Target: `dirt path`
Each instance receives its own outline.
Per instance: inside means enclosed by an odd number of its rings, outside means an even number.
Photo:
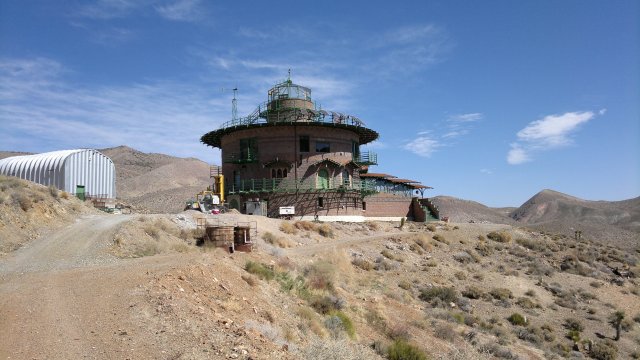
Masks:
[[[111,244],[112,236],[120,225],[133,217],[126,215],[90,215],[81,219],[49,236],[44,236],[30,243],[6,258],[0,264],[0,278],[15,273],[22,273],[42,271],[58,270],[114,263],[117,259],[104,251]]]
[[[161,357],[153,353],[152,338],[132,320],[135,308],[143,300],[136,286],[146,282],[150,268],[165,263],[167,259],[120,260],[109,255],[105,251],[119,225],[132,218],[127,216],[94,215],[84,218],[50,236],[39,239],[0,262],[0,334],[0,359],[82,359]],[[126,261],[128,266],[120,266]]]

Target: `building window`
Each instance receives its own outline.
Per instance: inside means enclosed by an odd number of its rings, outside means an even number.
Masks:
[[[300,136],[299,141],[300,152],[308,152],[310,151],[309,140],[309,136]]]
[[[323,208],[324,206],[324,198],[322,197],[318,197],[318,207]]]
[[[274,178],[283,178],[287,177],[287,174],[288,172],[286,168],[272,168],[271,171],[271,177]]]
[[[315,151],[317,152],[326,153],[330,152],[330,145],[328,142],[324,142],[316,141],[316,146]]]
[[[248,138],[246,139],[240,139],[240,160],[247,161],[257,160],[257,147],[255,138]]]
[[[366,210],[366,202],[362,202],[362,210]]]

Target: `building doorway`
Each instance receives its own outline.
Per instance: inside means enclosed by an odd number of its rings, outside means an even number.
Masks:
[[[317,184],[317,188],[320,189],[328,189],[329,187],[329,174],[327,170],[325,169],[320,169],[318,172]]]

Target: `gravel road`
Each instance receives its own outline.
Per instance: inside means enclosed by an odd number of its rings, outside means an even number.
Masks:
[[[105,251],[111,243],[113,236],[119,225],[133,218],[129,215],[91,215],[80,218],[74,223],[48,236],[43,236],[39,239],[28,244],[0,262],[0,278],[4,275],[15,273],[21,273],[58,270],[115,263],[117,259]]]
[[[153,353],[154,345],[148,343],[152,338],[141,329],[134,319],[135,310],[142,301],[139,286],[147,281],[148,274],[158,261],[167,261],[161,257],[144,261],[118,259],[108,254],[106,250],[119,226],[134,217],[126,215],[94,215],[81,218],[75,223],[32,242],[0,261],[0,349],[0,359],[53,359],[158,358],[159,354]]]

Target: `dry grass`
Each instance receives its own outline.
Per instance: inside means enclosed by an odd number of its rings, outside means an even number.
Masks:
[[[508,243],[512,241],[512,237],[511,234],[505,231],[493,231],[488,234],[487,233],[487,238],[502,243]]]
[[[279,230],[286,234],[294,235],[297,234],[298,230],[295,225],[287,221],[283,221],[280,225]]]
[[[290,241],[287,239],[283,237],[277,236],[270,232],[266,232],[262,234],[262,239],[269,244],[277,246],[281,248],[288,248],[293,246],[294,244]]]

